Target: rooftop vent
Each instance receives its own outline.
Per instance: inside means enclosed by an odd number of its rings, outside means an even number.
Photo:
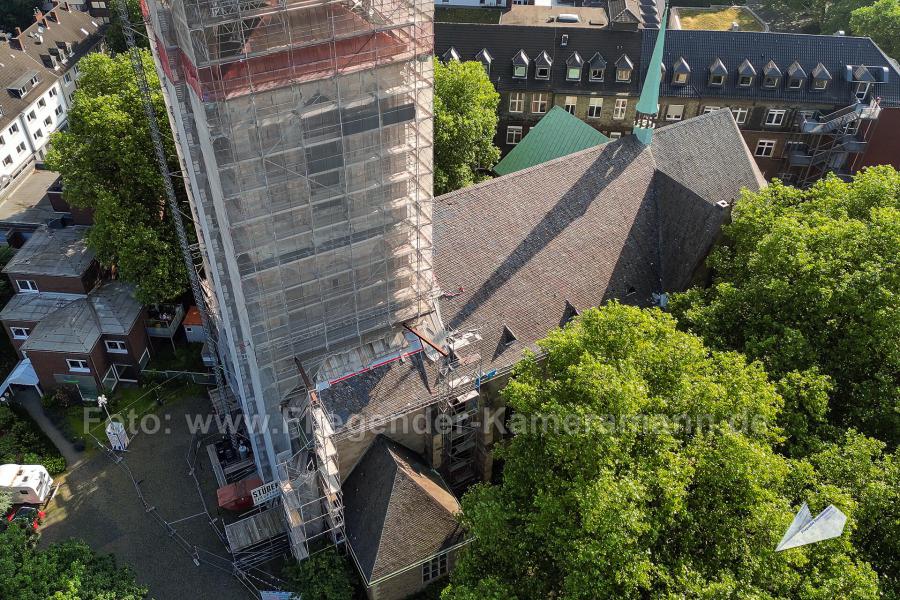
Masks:
[[[579,23],[580,19],[579,15],[570,13],[562,13],[558,15],[556,20],[559,22],[568,23]]]
[[[837,36],[845,36],[846,34],[844,30],[838,30],[832,35]]]
[[[730,205],[729,201],[724,199],[716,202],[716,205],[721,208],[728,208]]]
[[[738,31],[740,30],[740,26],[738,22],[734,20],[731,24],[730,29],[732,31]]]
[[[560,47],[565,47],[567,46],[569,37],[568,34],[563,34],[561,37]]]

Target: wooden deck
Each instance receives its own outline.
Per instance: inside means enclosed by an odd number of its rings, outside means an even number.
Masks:
[[[276,536],[285,535],[286,529],[283,511],[279,505],[240,520],[234,523],[225,526],[226,535],[233,554]]]

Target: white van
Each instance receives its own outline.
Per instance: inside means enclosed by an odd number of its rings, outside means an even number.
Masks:
[[[41,465],[27,465],[8,464],[0,466],[0,492],[7,492],[12,494],[12,504],[43,504],[49,496],[53,488],[53,480],[45,468]]]

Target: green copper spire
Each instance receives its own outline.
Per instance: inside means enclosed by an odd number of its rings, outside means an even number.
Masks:
[[[641,95],[636,107],[635,126],[633,130],[634,135],[645,145],[649,145],[652,139],[652,135],[659,107],[659,99],[662,71],[662,65],[665,35],[668,12],[668,4],[662,14],[658,36],[648,66],[646,78],[643,84]]]

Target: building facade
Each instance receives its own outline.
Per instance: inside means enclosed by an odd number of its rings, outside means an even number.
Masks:
[[[35,12],[35,22],[26,29],[6,34],[0,41],[6,51],[0,61],[0,81],[5,89],[0,94],[0,196],[27,175],[36,163],[44,159],[50,134],[64,127],[79,75],[77,63],[81,57],[99,47],[102,42],[102,23],[77,7],[62,2],[46,13]]]

